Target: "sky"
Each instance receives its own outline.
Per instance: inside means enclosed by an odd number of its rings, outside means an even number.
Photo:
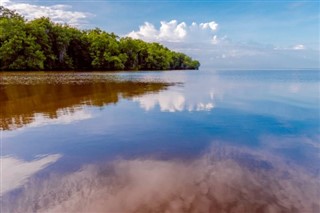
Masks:
[[[150,42],[159,42],[171,49],[185,53],[200,61],[202,69],[289,69],[320,68],[319,56],[320,2],[313,0],[306,1],[272,0],[236,0],[171,0],[92,0],[36,0],[32,1],[0,0],[0,4],[21,13],[29,20],[43,16],[48,16],[54,21],[60,23],[66,23],[82,29],[86,29],[98,27],[106,31],[115,33],[120,36],[128,36],[141,39]]]

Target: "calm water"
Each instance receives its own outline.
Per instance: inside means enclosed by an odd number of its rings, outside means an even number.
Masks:
[[[320,70],[283,71],[179,71],[157,72],[87,73],[1,73],[0,92],[1,116],[1,192],[2,212],[284,212],[320,212],[319,158],[320,140],[319,110],[320,100],[319,88]]]

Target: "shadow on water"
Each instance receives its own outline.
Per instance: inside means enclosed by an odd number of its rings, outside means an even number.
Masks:
[[[54,73],[44,74],[8,73],[10,74],[1,74],[0,91],[0,103],[1,107],[0,128],[4,130],[11,130],[22,127],[27,124],[32,123],[36,114],[42,114],[46,117],[53,119],[58,117],[58,111],[67,108],[69,112],[74,111],[76,107],[83,105],[100,106],[111,104],[115,104],[122,98],[131,98],[144,94],[158,92],[165,89],[172,84],[161,82],[153,82],[133,81],[116,78],[114,75],[91,74],[82,73],[78,74],[68,73],[58,74]]]

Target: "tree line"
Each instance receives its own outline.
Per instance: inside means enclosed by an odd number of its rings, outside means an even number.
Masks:
[[[121,38],[113,33],[109,33],[97,28],[88,30],[81,30],[68,25],[55,23],[48,18],[44,17],[28,21],[21,15],[0,5],[0,70],[44,70],[48,71],[53,70],[160,70],[183,69],[198,69],[201,63],[182,53],[172,51],[158,43],[148,43],[141,40],[128,37]]]

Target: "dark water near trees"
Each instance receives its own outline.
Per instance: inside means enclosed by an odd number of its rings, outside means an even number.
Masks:
[[[2,212],[319,212],[320,187],[319,182],[320,117],[319,70],[229,71],[208,71],[131,72],[109,73],[1,73],[0,92],[1,116],[1,192]]]

